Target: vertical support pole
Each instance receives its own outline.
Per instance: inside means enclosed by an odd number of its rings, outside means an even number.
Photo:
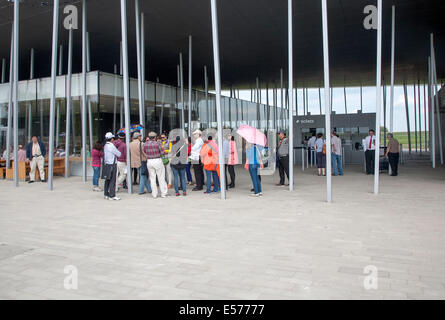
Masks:
[[[442,134],[441,127],[440,112],[440,108],[438,91],[437,87],[438,87],[437,75],[436,62],[435,54],[434,41],[433,34],[431,34],[431,63],[432,69],[431,67],[432,73],[433,95],[432,99],[434,99],[435,103],[435,108],[432,110],[437,112],[437,119],[439,147],[440,162],[442,166],[444,163],[443,155]]]
[[[348,114],[347,103],[347,99],[346,86],[344,86],[344,102],[345,110],[345,114]]]
[[[326,138],[326,161],[327,165],[326,168],[327,200],[328,204],[332,202],[332,190],[331,185],[332,181],[331,172],[331,138],[330,134],[331,130],[331,119],[330,102],[331,98],[330,93],[330,78],[329,55],[328,25],[327,0],[322,0],[322,13],[323,35],[323,49],[324,65],[325,107],[325,116]]]
[[[13,142],[14,148],[13,152],[14,156],[14,183],[17,188],[19,186],[18,173],[18,161],[16,161],[18,157],[18,107],[19,109],[18,100],[18,72],[19,64],[18,65],[19,56],[19,0],[14,0],[14,37],[13,46],[14,50],[13,67],[13,83],[14,81],[13,90],[13,129],[14,133],[13,138],[14,144]],[[9,152],[8,157],[9,159]]]
[[[11,156],[10,152],[13,133],[13,111],[14,107],[13,106],[14,84],[14,36],[15,22],[12,23],[11,38],[10,59],[10,63],[9,70],[10,68],[9,81],[9,93],[8,116],[8,122],[6,142],[7,157],[6,162],[6,168],[10,169],[10,160]]]
[[[414,102],[414,121],[415,137],[414,135],[415,143],[415,151],[417,154],[418,150],[417,132],[417,102],[416,87],[414,82],[413,84]]]
[[[394,115],[393,117],[394,111],[394,76],[395,54],[395,7],[393,4],[392,9],[392,23],[391,44],[391,79],[390,100],[389,121],[389,130],[392,134],[393,133]]]
[[[145,93],[145,88],[146,72],[145,67],[146,69],[145,43],[145,17],[144,13],[141,13],[140,25],[141,31],[141,69],[142,85],[141,89],[142,101],[142,123],[143,128],[141,131],[142,136],[145,137],[146,128],[146,120]],[[163,93],[164,91],[165,90],[163,86]]]
[[[31,102],[29,102],[28,107],[28,126],[27,139],[28,143],[31,139],[32,129],[32,106]],[[34,59],[35,57],[34,50],[35,49],[31,48],[30,57],[30,80],[33,80],[34,78]]]
[[[210,116],[210,112],[208,100],[208,83],[207,70],[207,66],[204,66],[204,83],[205,99],[206,103],[207,117],[208,127],[210,127],[211,120]]]
[[[321,89],[319,86],[318,90],[319,98],[319,107],[320,115],[322,115],[322,109],[321,94]]]
[[[185,120],[184,107],[185,109],[184,102],[184,90],[183,71],[183,64],[182,53],[179,54],[180,62],[180,81],[181,99],[181,129],[184,130],[185,130]]]
[[[220,70],[219,51],[218,28],[217,15],[216,0],[211,0],[212,31],[213,44],[214,64],[215,80],[216,102],[217,117],[218,127],[218,142],[219,154],[223,156],[223,131],[222,124],[221,101],[221,85]],[[220,174],[221,198],[223,201],[226,197],[226,183],[225,178],[224,157],[220,156],[219,158]]]
[[[192,119],[192,37],[193,36],[189,35],[189,59],[188,88],[188,136],[191,137],[191,133],[192,133],[191,129]]]
[[[362,113],[363,111],[363,88],[361,83],[360,88],[360,109]]]
[[[425,138],[424,142],[425,146],[425,152],[428,152],[428,141],[427,122],[427,102],[426,85],[424,82],[423,86],[424,92],[424,132]]]
[[[58,71],[58,76],[61,76],[63,73],[63,45],[60,45],[59,48],[59,58],[58,56],[59,60]]]
[[[56,107],[56,118],[55,141],[55,145],[56,149],[59,145],[60,127],[60,104],[61,103],[57,102]],[[63,45],[60,45],[59,48],[59,55],[58,76],[60,76],[62,75],[63,57]]]
[[[130,147],[129,149],[130,141],[130,102],[129,81],[128,58],[128,50],[127,27],[126,0],[120,0],[121,10],[121,34],[122,38],[123,68],[123,78],[124,98],[125,120],[126,143],[127,147],[127,179],[128,193],[131,194],[132,192],[132,182],[130,160]]]
[[[144,119],[143,112],[144,106],[143,95],[142,93],[144,85],[142,82],[142,62],[141,53],[142,55],[141,48],[141,30],[140,17],[139,0],[135,0],[135,12],[136,34],[136,40],[137,62],[138,85],[139,113],[139,123],[144,127]],[[129,133],[127,131],[127,136]]]
[[[86,0],[82,0],[82,92],[82,108],[81,117],[82,139],[82,152],[81,150],[82,158],[82,181],[85,182],[87,181],[87,169],[86,146],[86,140],[87,132],[86,123],[87,103],[86,92],[86,88],[87,56],[87,37],[86,30],[87,26],[86,13]]]
[[[71,92],[72,72],[72,68],[73,38],[73,34],[72,36],[73,30],[70,26],[69,33],[68,56],[68,70],[66,88],[66,104],[67,102],[66,111],[66,119],[65,152],[65,178],[69,178],[69,161],[70,139],[71,105]],[[115,112],[114,115],[115,118]]]
[[[420,84],[420,80],[418,80],[417,93],[418,91],[418,115],[419,141],[419,150],[421,154],[422,152],[422,128],[421,109],[421,97]]]
[[[410,155],[412,151],[411,142],[411,131],[410,127],[409,110],[409,105],[407,87],[405,82],[403,86],[404,92],[405,104],[405,108],[407,124],[408,138],[409,149],[409,153]]]
[[[384,143],[384,147],[388,146],[387,145],[387,136],[386,119],[387,119],[386,115],[387,107],[386,108],[387,100],[387,92],[386,85],[383,85],[383,115],[384,121],[383,125],[384,137],[383,136]],[[390,169],[389,170],[390,172]]]
[[[293,171],[294,164],[294,147],[293,124],[293,111],[294,107],[293,90],[293,19],[292,21],[293,15],[292,0],[288,0],[288,64],[289,72],[288,70],[289,84],[289,113],[288,117],[289,133],[288,140],[289,138],[289,191],[293,192],[294,170]]]
[[[93,121],[92,110],[91,101],[89,97],[87,97],[88,105],[88,116],[89,136],[89,148],[90,154],[91,154],[93,147]],[[86,35],[87,43],[86,41],[87,61],[87,72],[91,72],[91,68],[90,41],[89,32],[87,32]]]
[[[333,87],[331,87],[330,90],[330,111],[332,114],[333,108]]]
[[[436,149],[435,116],[434,110],[433,91],[433,87],[432,64],[432,60],[430,55],[428,62],[429,70],[429,84],[428,88],[429,92],[428,91],[429,97],[428,101],[429,111],[429,115],[431,116],[430,123],[430,138],[431,144],[430,148],[432,163],[432,168],[436,168]]]
[[[111,132],[115,133],[116,131],[116,121],[117,115],[116,117],[117,109],[117,66],[115,63],[114,68],[114,95],[113,114],[113,131]]]
[[[4,58],[2,58],[2,67],[1,82],[2,84],[5,83],[6,69],[6,59]]]
[[[376,73],[377,77],[376,82],[376,140],[375,156],[374,189],[374,194],[378,194],[379,192],[380,153],[380,131],[382,94],[382,13],[383,9],[382,4],[382,0],[378,0],[378,10],[377,43],[377,69]]]
[[[54,0],[53,17],[53,25],[52,48],[52,54],[51,77],[51,89],[50,112],[49,140],[48,163],[48,184],[49,190],[53,190],[53,179],[54,157],[54,124],[56,97],[56,83],[57,61],[57,54],[58,32],[59,1],[60,0]]]
[[[280,115],[281,125],[280,123],[281,129],[282,130],[286,129],[285,128],[284,121],[284,101],[285,103],[284,94],[284,81],[283,70],[281,67],[280,72],[280,83],[281,91],[280,98],[281,104]]]

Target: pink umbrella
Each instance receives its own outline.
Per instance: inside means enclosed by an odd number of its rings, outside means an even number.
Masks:
[[[241,125],[237,131],[237,133],[247,141],[247,142],[265,147],[267,143],[267,139],[265,135],[260,131],[259,130],[248,125]]]

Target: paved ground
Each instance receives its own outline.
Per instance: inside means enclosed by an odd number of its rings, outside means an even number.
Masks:
[[[122,202],[106,201],[76,177],[67,180],[56,178],[54,192],[48,192],[46,184],[23,184],[16,190],[9,181],[0,181],[0,299],[114,299],[392,299],[445,299],[445,168],[433,170],[425,164],[415,169],[413,164],[402,167],[399,178],[381,176],[381,195],[375,196],[372,192],[373,179],[359,173],[359,168],[347,167],[345,177],[334,177],[334,204],[324,203],[324,180],[314,175],[314,171],[296,170],[296,190],[291,194],[284,189],[275,187],[276,177],[263,177],[264,194],[262,198],[249,198],[250,183],[245,170],[239,170],[236,191],[229,192],[229,199],[223,202],[215,195],[210,196],[194,193],[184,198],[151,199],[147,196],[121,194]],[[68,265],[76,266],[78,274],[78,290],[64,290],[64,267]],[[368,266],[376,266],[378,273],[378,290],[364,288],[364,268]]]

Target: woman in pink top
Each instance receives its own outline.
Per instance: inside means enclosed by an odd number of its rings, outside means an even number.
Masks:
[[[93,172],[93,191],[101,191],[103,190],[99,188],[99,181],[102,158],[103,158],[103,148],[102,144],[98,141],[97,141],[94,146],[92,152],[91,157]]]
[[[228,186],[230,188],[234,188],[235,186],[235,171],[234,166],[238,164],[239,162],[237,148],[234,136],[229,136],[230,142],[230,151],[228,161],[228,171],[230,176],[231,182]]]

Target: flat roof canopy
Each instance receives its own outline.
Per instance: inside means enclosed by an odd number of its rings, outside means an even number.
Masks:
[[[225,87],[249,88],[259,76],[263,89],[267,81],[272,87],[274,80],[279,86],[280,68],[287,74],[287,0],[219,0],[218,5],[222,82]],[[207,64],[211,83],[213,83],[213,64],[210,7],[210,0],[176,1],[141,0],[141,12],[145,12],[146,55],[147,79],[154,80],[158,77],[162,83],[177,84],[176,66],[179,62],[178,52],[183,52],[185,72],[184,79],[187,84],[188,44],[188,35],[193,35],[193,86],[203,87],[203,66]],[[437,0],[384,0],[383,23],[383,79],[388,84],[390,77],[391,7],[396,4],[396,83],[426,81],[430,32],[435,34],[436,55],[439,80],[445,78],[445,64],[440,62],[445,52],[445,20],[443,16],[445,1]],[[376,30],[365,30],[363,25],[365,5],[377,3],[367,0],[328,0],[328,9],[331,76],[332,86],[375,85],[376,47]],[[293,10],[294,20],[294,70],[296,86],[319,86],[323,84],[321,0],[294,0]],[[20,19],[20,79],[29,77],[29,51],[32,47],[36,50],[35,77],[49,76],[50,72],[52,25],[52,1],[22,0],[21,4]],[[120,23],[120,0],[87,0],[88,30],[90,34],[92,69],[113,72],[114,64],[119,65]],[[64,44],[65,63],[64,72],[66,72],[66,57],[68,33],[63,27],[63,7],[70,2],[79,8],[79,29],[74,32],[74,61],[73,72],[81,71],[81,1],[72,1],[61,1],[59,37],[59,43]],[[10,1],[2,0],[0,4],[0,56],[9,59],[13,5]],[[136,76],[136,46],[134,0],[127,0],[130,76]]]

